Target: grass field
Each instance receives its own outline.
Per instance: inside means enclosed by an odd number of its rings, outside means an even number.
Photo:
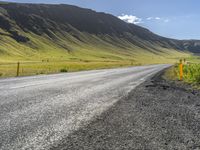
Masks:
[[[48,37],[44,35],[40,36],[30,33],[24,33],[20,33],[26,35],[31,41],[26,43],[21,43],[17,42],[13,39],[8,36],[0,36],[0,77],[7,77],[16,76],[17,62],[20,62],[20,75],[22,76],[29,75],[44,74],[75,71],[96,69],[109,68],[130,66],[150,64],[170,63],[174,63],[181,58],[190,58],[192,54],[185,52],[179,51],[172,49],[162,48],[155,45],[151,46],[151,49],[147,49],[135,46],[134,44],[127,41],[123,39],[115,38],[108,36],[101,37],[94,35],[89,35],[86,33],[79,33],[79,38],[81,38],[81,41],[67,33],[64,33],[64,36],[59,33],[55,34],[56,38],[53,40]],[[1,32],[6,32],[2,30]]]
[[[179,59],[175,57],[166,58],[162,56],[146,55],[142,55],[137,54],[139,55],[133,59],[113,60],[115,59],[105,60],[83,60],[80,59],[76,60],[63,60],[47,58],[40,60],[30,61],[32,60],[12,60],[10,57],[10,61],[2,61],[0,64],[0,76],[3,77],[9,77],[16,76],[17,68],[17,62],[20,62],[20,66],[19,73],[20,76],[32,75],[45,74],[57,73],[62,72],[70,72],[75,71],[90,70],[95,69],[112,68],[121,67],[134,66],[150,64],[169,63],[174,63]]]
[[[100,69],[107,68],[113,68],[125,66],[131,66],[130,62],[87,62],[76,62],[65,61],[61,62],[28,62],[20,63],[19,75],[22,76],[30,75],[49,74],[63,72],[81,71],[84,70]],[[0,76],[3,77],[7,77],[16,76],[17,72],[17,63],[11,63],[13,64],[8,64],[0,65]]]

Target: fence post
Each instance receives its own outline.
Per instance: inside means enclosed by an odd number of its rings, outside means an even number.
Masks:
[[[180,79],[182,82],[183,78],[183,64],[181,59],[180,62],[180,66],[179,64],[180,74]]]
[[[19,61],[17,64],[17,78],[19,75],[20,63]]]

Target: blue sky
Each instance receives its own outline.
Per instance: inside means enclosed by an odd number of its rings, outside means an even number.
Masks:
[[[86,8],[90,8],[97,11],[103,12],[110,13],[116,16],[121,16],[121,18],[129,22],[135,23],[138,25],[145,27],[158,34],[163,36],[180,39],[200,39],[200,1],[198,0],[41,0],[6,0],[9,1],[21,2],[32,3],[55,3],[53,4],[60,3],[71,4]]]

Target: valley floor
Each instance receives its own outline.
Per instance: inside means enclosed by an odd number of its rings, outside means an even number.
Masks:
[[[115,68],[133,66],[138,66],[154,64],[173,64],[179,61],[180,58],[189,58],[192,56],[188,54],[187,54],[171,56],[167,57],[162,57],[164,56],[146,54],[146,56],[141,53],[137,57],[133,56],[132,59],[125,58],[118,60],[120,59],[114,59],[110,58],[106,59],[91,58],[87,59],[83,58],[84,59],[77,58],[73,60],[68,59],[70,58],[63,59],[55,58],[53,59],[45,58],[38,60],[32,60],[22,59],[22,58],[18,60],[16,59],[10,58],[6,60],[0,57],[0,77],[13,77],[18,75],[19,76],[28,76],[32,75],[49,74],[64,72],[70,72],[88,70],[102,69],[111,68]],[[19,61],[19,66],[18,64]]]

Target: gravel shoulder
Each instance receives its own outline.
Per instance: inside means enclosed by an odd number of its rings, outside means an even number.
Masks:
[[[147,150],[166,150],[170,149],[185,150],[200,150],[200,91],[194,90],[188,85],[180,83],[176,81],[168,81],[162,77],[163,71],[154,77],[140,85],[132,91],[130,93],[126,98],[119,101],[110,109],[104,113],[88,125],[73,133],[63,140],[59,145],[55,145],[52,149],[69,149],[78,150],[82,149],[87,150],[101,149],[110,150],[116,150],[129,149],[138,150],[142,149]]]

